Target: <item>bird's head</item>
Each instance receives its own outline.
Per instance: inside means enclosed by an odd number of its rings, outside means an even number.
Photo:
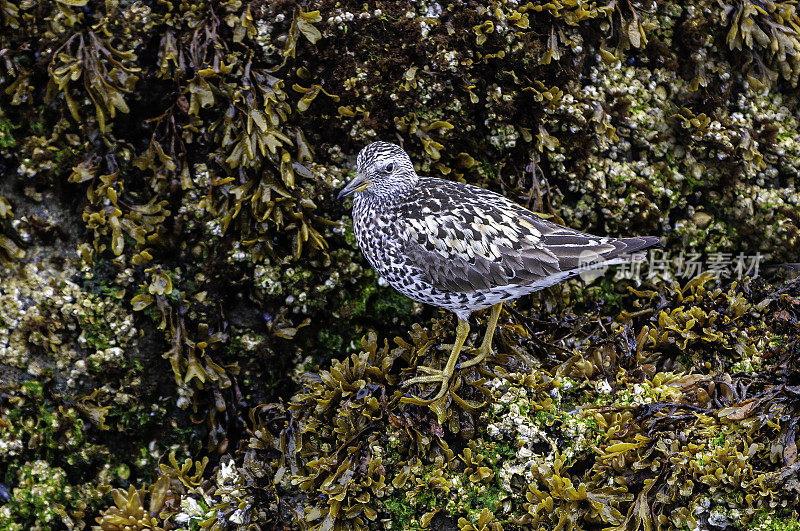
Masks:
[[[386,142],[379,141],[369,144],[358,153],[356,168],[356,177],[351,181],[339,192],[338,197],[341,198],[356,192],[363,192],[381,197],[392,197],[402,193],[415,185],[418,178],[410,158],[400,146]]]

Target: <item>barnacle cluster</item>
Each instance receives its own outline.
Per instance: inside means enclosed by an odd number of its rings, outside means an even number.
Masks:
[[[113,289],[85,281],[83,288],[73,280],[76,269],[59,271],[56,263],[29,263],[20,268],[20,276],[5,280],[0,295],[0,354],[2,394],[0,398],[0,443],[5,457],[2,470],[7,493],[0,517],[0,527],[24,529],[34,525],[58,527],[58,522],[82,526],[87,507],[96,508],[112,481],[129,477],[132,470],[148,470],[159,456],[159,450],[150,451],[146,437],[112,442],[103,433],[145,434],[164,419],[167,410],[156,403],[140,403],[140,396],[154,388],[153,374],[144,367],[139,351],[141,347],[130,311],[119,305]],[[69,483],[67,477],[80,478],[76,483]],[[41,489],[52,489],[52,495]]]
[[[431,392],[399,385],[420,365],[440,366],[451,339],[452,319],[401,296],[384,285],[359,254],[348,216],[333,192],[349,180],[356,152],[376,139],[401,142],[421,172],[486,186],[559,222],[598,234],[661,234],[671,255],[762,256],[774,264],[800,262],[800,143],[798,139],[798,14],[793,2],[704,0],[697,2],[533,0],[328,2],[0,0],[0,417],[0,528],[231,529],[240,527],[330,529],[721,528],[750,525],[766,529],[797,526],[797,442],[800,288],[769,268],[716,275],[655,275],[640,286],[629,280],[571,281],[517,302],[500,320],[492,361],[457,373],[445,398],[429,405],[402,399]]]

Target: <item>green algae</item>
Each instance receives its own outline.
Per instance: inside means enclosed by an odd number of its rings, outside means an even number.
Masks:
[[[746,529],[750,530],[779,531],[792,531],[800,529],[800,522],[797,517],[787,516],[783,517],[771,514],[766,511],[763,511],[758,513],[751,524]]]

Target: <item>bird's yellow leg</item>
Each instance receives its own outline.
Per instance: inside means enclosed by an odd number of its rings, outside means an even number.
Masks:
[[[458,365],[459,369],[470,367],[481,363],[492,351],[492,341],[502,307],[502,301],[492,307],[492,311],[488,322],[487,327],[482,343],[476,350],[476,354],[474,357],[467,361]]]
[[[418,404],[432,402],[438,400],[444,396],[447,391],[449,382],[454,372],[457,361],[464,343],[469,332],[469,325],[467,321],[459,319],[456,330],[456,336],[450,356],[444,369],[440,370],[423,367],[419,367],[420,371],[427,373],[427,376],[418,376],[402,382],[402,386],[423,383],[440,383],[440,389],[436,396],[429,400],[411,399],[411,397],[402,401]]]

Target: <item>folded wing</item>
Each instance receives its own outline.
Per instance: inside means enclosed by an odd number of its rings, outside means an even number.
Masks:
[[[595,236],[561,226],[543,219],[499,195],[484,189],[438,179],[430,179],[436,184],[421,187],[421,195],[403,207],[401,234],[405,237],[406,254],[424,273],[429,281],[439,289],[452,292],[468,292],[489,290],[496,287],[531,285],[563,272],[598,267],[609,260],[630,259],[632,254],[660,243],[657,237],[643,237],[619,239]]]

